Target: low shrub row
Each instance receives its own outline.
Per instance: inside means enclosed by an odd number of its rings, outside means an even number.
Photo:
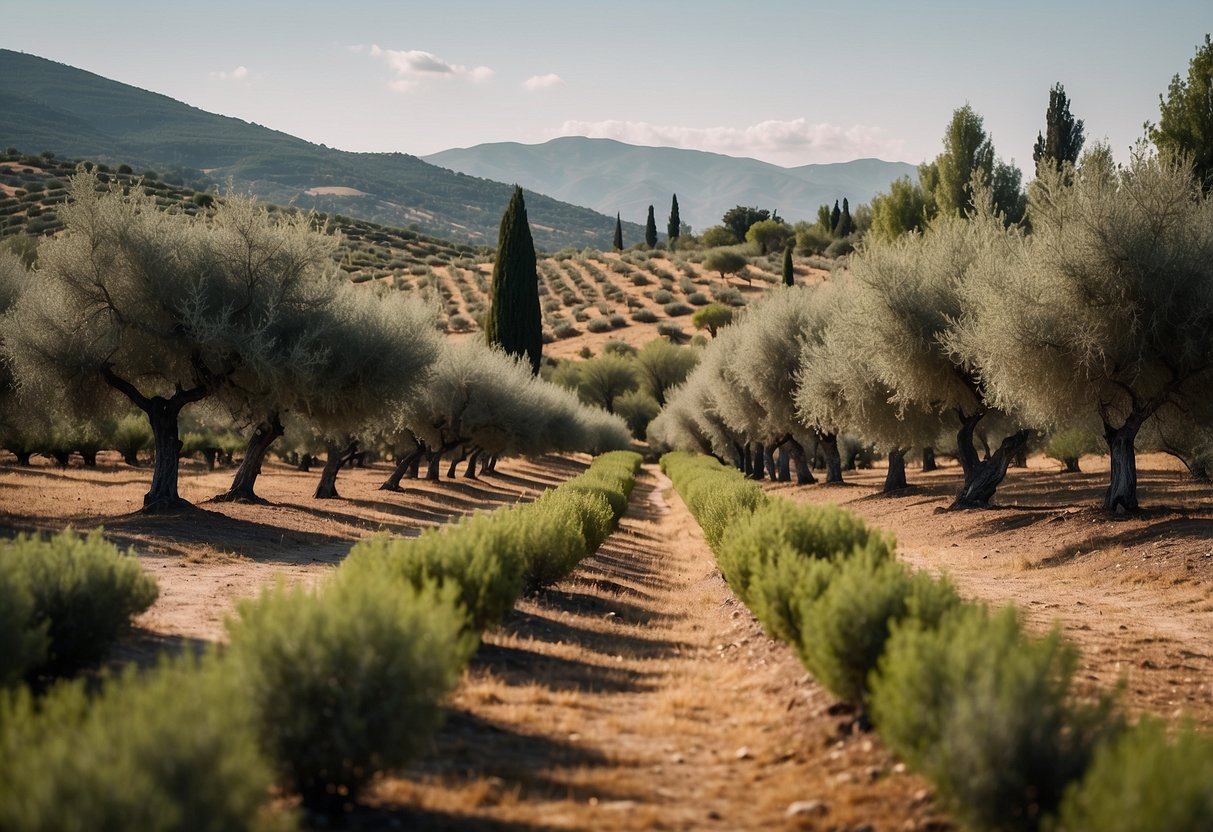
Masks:
[[[162,829],[241,830],[294,827],[295,815],[265,807],[274,781],[300,795],[307,810],[332,815],[351,803],[378,772],[400,767],[423,745],[441,717],[441,701],[454,688],[483,628],[499,620],[522,592],[557,580],[602,543],[625,508],[641,458],[634,453],[613,453],[597,458],[586,472],[528,504],[474,517],[408,541],[371,540],[356,546],[333,580],[315,588],[278,586],[240,605],[238,616],[228,621],[228,650],[165,662],[153,671],[111,679],[90,699],[82,683],[62,683],[37,700],[24,687],[0,695],[0,830]],[[0,580],[0,616],[32,607],[31,592],[9,591],[19,582]],[[0,556],[0,575],[7,575],[16,559]],[[84,542],[100,544],[96,533]]]
[[[68,530],[48,539],[25,535],[0,545],[0,686],[34,676],[68,674],[100,659],[111,644],[129,628],[132,618],[147,609],[159,595],[155,579],[144,573],[135,557],[123,553],[104,540],[99,529],[84,537]]]
[[[933,781],[958,818],[968,828],[984,830],[1213,829],[1213,740],[1185,728],[1173,742],[1152,722],[1126,730],[1111,693],[1093,703],[1077,701],[1071,686],[1078,653],[1055,630],[1041,638],[1025,635],[1014,607],[997,610],[962,601],[948,581],[910,570],[893,558],[894,542],[836,506],[801,506],[768,495],[739,472],[704,456],[676,453],[664,456],[661,465],[700,524],[729,585],[772,635],[791,644],[807,668],[833,693],[862,709],[895,752]]]

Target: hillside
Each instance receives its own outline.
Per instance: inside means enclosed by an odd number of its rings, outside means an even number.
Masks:
[[[655,205],[659,228],[664,228],[672,194],[678,194],[681,219],[697,231],[719,222],[723,213],[736,204],[774,209],[789,222],[815,219],[818,207],[847,197],[852,207],[869,201],[897,178],[917,173],[913,165],[865,158],[844,163],[786,168],[753,159],[667,147],[641,147],[606,139],[561,137],[542,144],[494,143],[461,149],[451,149],[424,157],[427,161],[465,174],[521,183],[526,187],[612,215],[618,211],[628,219],[644,222],[649,204]],[[636,235],[625,242],[639,241]]]
[[[597,355],[610,339],[638,346],[660,336],[684,343],[697,334],[690,322],[694,310],[713,301],[739,307],[765,290],[781,283],[782,254],[751,258],[745,274],[725,280],[702,267],[703,251],[628,250],[622,253],[584,249],[575,254],[565,251],[539,260],[539,274],[547,357],[575,357],[587,348]],[[345,216],[321,214],[317,221],[342,239],[336,255],[337,265],[356,283],[380,282],[398,290],[424,293],[442,308],[441,323],[457,337],[479,332],[489,303],[493,251]],[[0,151],[0,243],[13,237],[51,235],[62,229],[57,209],[67,198],[67,180],[75,170],[76,161]],[[211,195],[148,177],[127,166],[98,165],[102,178],[126,186],[141,182],[163,208],[193,213],[205,210]],[[829,262],[797,257],[795,269],[800,282],[825,278]],[[271,211],[291,210],[270,204]]]
[[[189,184],[197,188],[229,181],[267,201],[351,216],[389,225],[413,227],[427,234],[479,244],[495,244],[502,214],[513,186],[448,171],[403,153],[352,153],[325,147],[255,124],[206,112],[176,100],[31,55],[0,49],[0,147],[17,147],[35,153],[48,150],[58,155],[154,169],[172,184]],[[526,203],[539,248],[609,247],[614,229],[614,210],[607,216],[530,191]],[[641,225],[629,225],[624,233],[637,240],[644,233]]]

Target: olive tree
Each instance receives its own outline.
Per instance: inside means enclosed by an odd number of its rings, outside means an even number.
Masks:
[[[71,201],[59,209],[66,230],[42,246],[38,278],[9,314],[6,346],[21,385],[64,399],[74,412],[87,416],[112,407],[123,397],[147,415],[154,436],[155,465],[144,505],[146,511],[184,506],[178,494],[179,415],[184,407],[210,396],[233,395],[241,378],[272,356],[274,323],[282,311],[294,306],[307,282],[300,264],[315,259],[315,242],[304,235],[290,236],[255,261],[231,259],[232,239],[246,230],[240,221],[225,222],[231,207],[220,206],[215,221],[159,209],[153,198],[135,187],[125,194],[116,187],[102,187],[94,174],[81,171],[70,186]]]
[[[978,362],[994,404],[1018,409],[1040,424],[1060,425],[1077,413],[1094,411],[1101,421],[1111,458],[1111,480],[1102,505],[1110,511],[1132,511],[1138,509],[1135,442],[1144,424],[1173,410],[1206,418],[1212,415],[1209,392],[1213,379],[1213,207],[1189,165],[1138,156],[1122,171],[1097,163],[1081,166],[1070,186],[1062,173],[1043,171],[1031,194],[1034,233],[1029,237],[1007,234],[962,290],[970,310],[950,341],[952,348]]]
[[[851,281],[844,275],[837,281],[824,332],[803,346],[795,393],[795,404],[799,418],[807,424],[833,426],[836,431],[848,429],[887,449],[888,469],[883,489],[886,494],[906,487],[905,456],[911,447],[929,444],[941,431],[942,422],[935,410],[916,404],[893,404],[894,391],[878,377],[867,360],[870,348],[870,338],[858,307],[852,303]]]
[[[981,366],[948,343],[965,311],[961,292],[979,259],[994,248],[997,240],[1019,233],[1007,230],[988,207],[988,198],[978,201],[985,206],[973,219],[941,215],[924,235],[907,235],[891,242],[875,242],[851,260],[850,306],[866,350],[863,359],[876,381],[891,390],[890,401],[899,408],[914,407],[954,414],[958,422],[957,451],[965,479],[953,507],[987,505],[1004,477],[1012,456],[1028,442],[1029,430],[1011,432],[987,458],[980,458],[974,444],[974,432],[996,407],[985,386]],[[1017,305],[1007,302],[1008,315],[1013,315]]]
[[[667,392],[673,387],[682,383],[698,363],[699,353],[694,349],[677,345],[664,338],[656,338],[646,343],[634,356],[634,361],[643,386],[659,407],[665,405]]]
[[[704,256],[703,265],[705,269],[718,272],[723,280],[727,280],[727,275],[736,274],[744,270],[748,264],[748,259],[742,254],[730,248],[718,248],[710,251]]]

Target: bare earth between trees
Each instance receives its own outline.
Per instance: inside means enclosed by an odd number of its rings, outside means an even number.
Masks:
[[[564,585],[520,604],[503,627],[489,634],[451,705],[450,716],[429,753],[402,777],[384,780],[353,824],[367,829],[399,823],[432,828],[849,828],[869,824],[878,829],[943,827],[923,781],[903,773],[875,736],[851,732],[849,720],[784,647],[769,641],[722,582],[698,528],[655,469],[647,468],[618,533]],[[1158,505],[1126,519],[1095,510],[1104,478],[1099,457],[1083,461],[1088,474],[1062,475],[1045,459],[1011,473],[1001,493],[1002,509],[938,514],[954,494],[959,472],[909,473],[914,486],[900,497],[878,497],[884,471],[849,472],[844,486],[770,486],[792,499],[839,502],[897,535],[902,556],[918,567],[947,570],[970,597],[1017,603],[1040,630],[1058,620],[1083,652],[1079,681],[1092,690],[1124,681],[1128,708],[1213,724],[1213,594],[1212,513],[1207,488],[1188,483],[1176,464],[1154,455],[1142,457],[1141,476]],[[275,505],[209,504],[184,516],[127,515],[140,499],[147,475],[103,460],[99,469],[0,468],[0,527],[11,530],[106,526],[109,537],[139,549],[162,594],[115,660],[147,660],[159,649],[218,638],[231,605],[283,575],[287,581],[314,581],[331,571],[355,539],[379,531],[407,535],[455,515],[524,500],[578,472],[583,464],[570,460],[510,461],[484,482],[411,483],[402,495],[376,491],[384,466],[349,471],[345,500],[319,508],[309,497],[313,478],[275,464],[265,474]],[[225,489],[226,474],[188,465],[182,480],[183,497],[199,502]]]

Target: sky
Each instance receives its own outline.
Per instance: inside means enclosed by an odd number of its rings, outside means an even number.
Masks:
[[[329,146],[352,151],[395,151],[419,155],[489,142],[539,143],[564,134],[609,137],[636,144],[677,146],[756,158],[787,166],[871,157],[915,163],[936,157],[952,111],[968,102],[982,117],[999,156],[1029,169],[1034,138],[1043,127],[1050,86],[1061,81],[1090,141],[1106,140],[1119,160],[1125,161],[1173,75],[1182,74],[1213,22],[1210,0],[1061,0],[1006,3],[867,0],[824,2],[580,2],[489,2],[485,0],[273,2],[100,2],[39,0],[36,13],[0,32],[0,47],[31,53]],[[29,4],[0,0],[0,9],[29,10]]]

